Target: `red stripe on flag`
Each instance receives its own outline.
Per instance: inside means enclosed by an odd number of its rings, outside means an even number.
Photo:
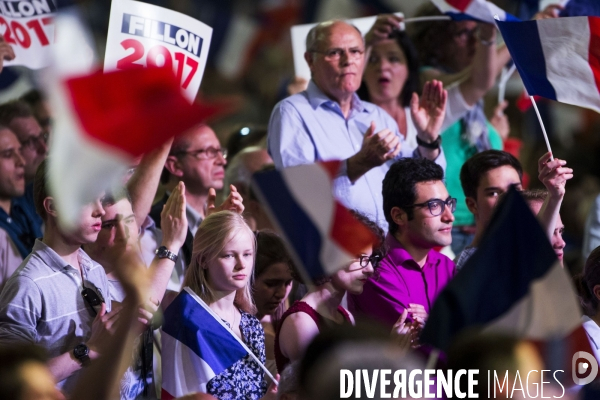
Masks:
[[[463,12],[464,12],[473,0],[446,0],[447,3],[453,7]]]
[[[377,240],[374,234],[364,225],[355,218],[348,209],[336,201],[335,204],[335,212],[332,230],[330,235],[333,241],[340,245],[344,250],[353,255],[357,255],[366,250],[367,248],[376,244]]]
[[[338,175],[341,165],[342,161],[335,160],[333,161],[320,162],[319,164],[328,174],[331,180],[335,179]]]
[[[182,95],[179,83],[170,67],[160,67],[135,70],[122,70],[106,73],[99,72],[91,75],[69,79],[65,82],[71,96],[72,106],[83,128],[90,137],[109,146],[123,151],[134,157],[147,152],[157,147],[169,138],[186,130],[201,122],[219,110],[214,106],[203,106],[189,103]]]
[[[590,31],[589,56],[589,63],[593,73],[597,89],[600,93],[600,17],[588,16]]]
[[[163,388],[161,390],[161,400],[172,400],[176,398],[168,392]]]

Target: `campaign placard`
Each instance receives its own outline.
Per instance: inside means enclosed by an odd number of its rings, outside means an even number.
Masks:
[[[186,15],[167,9],[149,4],[130,0],[113,0],[111,9],[104,65],[104,70],[109,71],[119,69],[138,68],[171,65],[179,80],[184,94],[190,101],[194,100],[200,86],[207,59],[212,33],[212,28],[205,24]]]
[[[16,1],[0,1],[0,32],[7,43],[11,45],[15,53],[15,59],[11,61],[5,61],[4,66],[13,66],[18,65],[27,67],[31,69],[39,69],[49,65],[51,57],[50,51],[52,43],[54,43],[54,15],[56,8],[52,0],[28,0]]]
[[[306,38],[308,33],[313,27],[317,25],[315,22],[310,24],[295,25],[291,27],[291,36],[293,56],[294,62],[295,76],[310,80],[310,69],[304,58],[304,54],[306,51]],[[360,18],[348,19],[347,22],[355,26],[362,33],[363,37],[375,23],[377,16],[369,16]],[[403,17],[403,13],[394,13],[397,15]]]

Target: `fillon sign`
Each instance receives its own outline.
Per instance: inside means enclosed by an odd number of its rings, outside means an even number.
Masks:
[[[199,58],[203,39],[202,38],[187,30],[164,22],[125,13],[123,16],[123,21],[121,31],[123,33],[149,38],[175,45],[182,49],[187,51]]]
[[[55,11],[53,4],[47,0],[33,0],[31,1],[0,1],[0,13],[4,16],[12,18],[32,17],[38,15],[44,15]]]

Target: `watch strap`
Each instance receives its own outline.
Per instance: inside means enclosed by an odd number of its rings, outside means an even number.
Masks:
[[[416,138],[417,142],[418,145],[429,149],[436,149],[440,148],[442,140],[442,139],[441,135],[439,135],[436,140],[432,141],[433,142],[428,143],[422,140],[417,136]]]
[[[156,250],[156,254],[159,259],[167,258],[173,261],[174,262],[176,262],[178,258],[177,254],[168,250],[166,246],[161,246]]]

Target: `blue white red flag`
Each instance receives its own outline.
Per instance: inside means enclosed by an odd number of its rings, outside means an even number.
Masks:
[[[520,194],[513,187],[499,206],[479,247],[462,269],[444,289],[437,298],[421,336],[421,341],[442,350],[447,350],[454,337],[466,328],[478,327],[485,331],[499,332],[538,342],[550,342],[563,339],[562,350],[570,365],[572,355],[579,351],[591,352],[590,346],[581,324],[581,312],[574,286],[568,274],[560,265],[546,235]]]
[[[544,232],[522,197],[516,190],[511,189],[497,210],[479,247],[458,274],[444,289],[435,302],[421,339],[437,348],[446,349],[454,336],[464,328],[475,325],[484,325],[490,329],[507,330],[522,337],[541,340],[567,335],[581,325],[581,313],[575,290],[567,272],[562,268]]]
[[[341,164],[340,160],[320,163],[297,166],[284,169],[257,173],[253,177],[253,188],[275,224],[284,235],[290,251],[298,265],[302,265],[311,278],[332,274],[346,266],[368,247],[373,245],[376,239],[371,231],[354,217],[332,194],[332,180],[337,176]]]
[[[497,23],[529,95],[537,95],[557,101],[592,109],[600,113],[600,17],[569,17],[519,22],[501,22]]]
[[[495,16],[502,21],[519,21],[519,19],[503,10],[491,2],[483,0],[431,0],[437,6],[440,11],[449,16],[454,20],[475,20],[490,23],[495,23]]]
[[[162,400],[169,400],[188,394],[198,392],[206,393],[206,385],[212,378],[221,373],[248,354],[265,370],[264,366],[251,351],[189,287],[185,287],[164,312],[164,320],[161,333],[162,349]]]

